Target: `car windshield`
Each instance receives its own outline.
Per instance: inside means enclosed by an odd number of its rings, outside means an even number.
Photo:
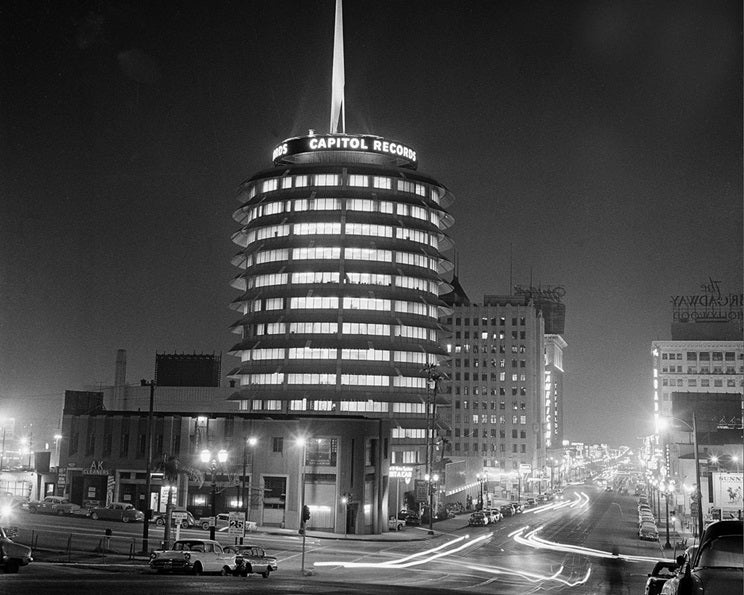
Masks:
[[[204,551],[204,545],[202,542],[190,541],[178,541],[174,543],[173,549],[177,551]]]
[[[708,568],[735,568],[739,569],[744,568],[744,553],[741,535],[724,535],[704,545],[697,562],[697,567]]]

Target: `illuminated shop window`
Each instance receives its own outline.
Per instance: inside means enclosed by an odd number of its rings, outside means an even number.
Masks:
[[[338,260],[341,255],[341,247],[319,246],[312,247],[294,248],[292,251],[292,256],[293,260],[319,259],[332,260]]]
[[[306,222],[293,225],[293,233],[296,235],[339,235],[341,232],[341,222]]]
[[[368,177],[364,175],[350,174],[348,177],[348,182],[349,186],[362,187],[366,187],[368,184]]]
[[[339,174],[316,174],[314,182],[318,186],[335,186],[339,185]]]
[[[346,235],[359,235],[373,237],[382,237],[393,238],[393,228],[390,226],[362,223],[349,223],[347,222],[345,227]]]
[[[343,297],[343,308],[346,309],[364,310],[385,311],[390,311],[391,307],[391,300],[355,297]]]
[[[303,373],[295,373],[293,374],[287,374],[287,383],[290,384],[324,385],[336,385],[336,374],[325,374]]]
[[[390,350],[360,349],[341,349],[341,356],[342,360],[361,361],[389,361],[390,357]]]
[[[337,357],[337,349],[329,348],[320,348],[302,347],[300,348],[289,348],[288,357],[290,360],[303,359],[331,359],[335,360]]]
[[[334,309],[338,308],[338,297],[324,296],[313,296],[309,297],[304,296],[300,297],[294,297],[290,299],[290,309]]]
[[[345,248],[344,253],[345,259],[350,260],[379,261],[377,262],[393,262],[392,251],[388,250],[380,250],[364,248]]]
[[[320,271],[318,272],[304,272],[292,273],[291,278],[291,282],[294,284],[307,284],[330,283],[339,283],[339,273],[330,271]]]
[[[392,182],[391,178],[387,177],[377,176],[373,176],[373,187],[383,189],[392,189]]]
[[[338,332],[338,323],[334,322],[294,322],[289,324],[289,332],[299,334],[332,334]]]

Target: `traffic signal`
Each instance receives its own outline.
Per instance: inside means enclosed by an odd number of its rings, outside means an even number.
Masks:
[[[308,505],[304,505],[302,509],[302,522],[305,523],[310,519],[310,510]]]

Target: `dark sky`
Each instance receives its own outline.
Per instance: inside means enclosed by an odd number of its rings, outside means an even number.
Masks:
[[[699,285],[711,276],[732,292],[742,292],[742,13],[740,1],[527,1],[347,0],[344,6],[347,132],[376,134],[405,142],[418,150],[420,169],[444,183],[457,198],[451,208],[461,281],[472,300],[480,303],[485,293],[508,293],[511,252],[514,283],[561,285],[566,288],[566,437],[591,442],[629,443],[651,429],[650,341],[670,339],[671,295],[699,292]],[[224,353],[238,340],[227,329],[238,317],[227,306],[238,294],[231,286],[236,184],[270,164],[271,151],[282,139],[329,127],[333,0],[174,2],[35,2],[8,0],[1,7],[0,151],[0,412],[41,428],[57,424],[64,390],[113,381],[116,349],[128,350],[128,381],[154,377],[155,352]],[[238,361],[224,354],[224,371]]]

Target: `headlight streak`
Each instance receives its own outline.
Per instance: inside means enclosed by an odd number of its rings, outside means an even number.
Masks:
[[[581,546],[575,546],[553,542],[537,537],[537,533],[544,528],[541,526],[526,534],[523,538],[522,534],[526,528],[510,536],[518,543],[537,549],[547,549],[560,552],[581,554],[590,557],[609,559],[619,559],[631,562],[655,562],[659,561],[659,557],[653,557],[626,555],[619,555],[609,552]]]
[[[479,571],[494,574],[501,574],[518,576],[530,582],[534,583],[548,581],[554,581],[570,587],[578,586],[586,583],[591,575],[591,568],[587,569],[586,573],[583,578],[573,581],[559,577],[565,567],[561,566],[558,571],[551,575],[543,575],[510,569],[502,567],[490,567],[470,565],[466,567],[471,570]]]
[[[417,553],[394,561],[378,562],[357,562],[327,561],[315,562],[313,566],[339,566],[347,568],[406,568],[427,563],[441,557],[456,553],[473,546],[487,539],[491,539],[492,533],[487,533],[464,543],[456,548],[445,551],[440,551],[457,543],[464,540],[470,539],[470,536],[466,536],[455,539],[435,548]],[[424,559],[421,557],[429,555]]]

